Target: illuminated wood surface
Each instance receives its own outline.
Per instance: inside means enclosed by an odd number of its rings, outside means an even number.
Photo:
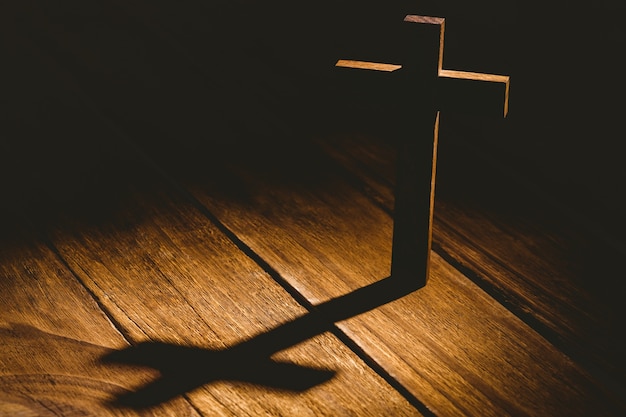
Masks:
[[[439,186],[432,278],[424,289],[407,295],[380,292],[382,304],[366,290],[389,274],[392,218],[390,214],[394,156],[385,137],[323,136],[311,143],[310,126],[288,116],[299,75],[265,61],[249,60],[263,76],[246,83],[237,77],[246,71],[221,63],[216,70],[187,52],[200,50],[206,39],[200,2],[185,13],[168,18],[169,9],[148,8],[128,24],[111,11],[97,25],[81,23],[81,10],[59,15],[28,10],[27,17],[1,26],[22,38],[6,57],[14,82],[7,93],[15,105],[11,115],[25,118],[15,131],[23,142],[12,155],[8,214],[1,218],[20,232],[2,233],[1,348],[2,389],[0,411],[80,415],[81,411],[117,415],[123,409],[102,402],[118,392],[137,393],[144,383],[160,379],[154,368],[95,362],[104,356],[138,365],[148,352],[183,395],[156,405],[157,415],[420,415],[597,415],[620,416],[625,412],[619,389],[611,386],[597,372],[597,355],[573,354],[591,348],[598,353],[611,346],[586,334],[591,325],[605,330],[602,309],[579,311],[576,303],[594,296],[590,287],[563,287],[564,281],[546,279],[571,267],[558,251],[560,244],[582,238],[561,230],[543,239],[531,234],[526,225],[475,207],[461,187]],[[301,392],[277,391],[267,385],[281,380],[264,377],[265,363],[234,355],[253,371],[238,368],[238,378],[259,383],[205,381],[213,375],[203,360],[234,345],[245,354],[280,352],[271,359],[298,362],[312,381],[336,371],[328,381]],[[34,225],[32,235],[12,210],[13,206]],[[445,178],[447,160],[444,137],[439,173]],[[190,368],[188,380],[170,369],[176,365]],[[133,41],[142,54],[115,48]],[[145,4],[139,1],[115,6],[127,11]],[[175,19],[197,19],[198,26],[184,25]],[[587,330],[577,327],[581,316],[590,320]],[[130,139],[156,163],[147,162]],[[563,339],[545,336],[546,326]],[[129,415],[149,413],[124,408]]]
[[[209,220],[182,199],[149,189],[145,198],[136,190],[118,225],[111,221],[101,229],[86,230],[82,225],[75,231],[54,233],[53,242],[88,288],[93,291],[123,330],[131,335],[133,341],[155,341],[216,351],[225,350],[306,313],[284,290],[212,225]],[[167,367],[167,362],[180,360],[190,368],[183,371],[183,378],[201,378],[200,388],[189,393],[189,399],[202,414],[211,415],[217,412],[236,415],[273,415],[275,410],[287,410],[298,415],[332,415],[346,413],[365,415],[420,415],[415,409],[331,334],[313,334],[296,346],[282,346],[280,340],[269,341],[277,346],[275,359],[317,369],[331,380],[300,394],[298,386],[308,383],[306,379],[280,381],[280,375],[263,375],[263,372],[280,372],[280,368],[255,368],[256,361],[246,370],[236,363],[222,375],[215,369],[217,381],[212,380],[212,369],[202,362],[188,363],[174,355],[186,355],[185,350],[173,350],[171,355],[159,358],[162,366]],[[277,384],[285,384],[284,392],[263,387],[263,378],[278,378]],[[169,400],[165,393],[161,399],[158,394],[148,400],[157,402]],[[207,375],[194,375],[196,369],[206,370]],[[230,376],[230,371],[235,383],[219,380]],[[296,373],[292,378],[308,378],[306,371],[303,375]],[[260,387],[254,388],[254,377],[260,379]],[[129,220],[135,224],[129,232],[127,225]],[[247,364],[245,355],[238,360]],[[243,373],[240,382],[235,376]],[[143,360],[140,352],[137,361]]]
[[[516,179],[506,172],[499,174],[492,161],[459,143],[460,132],[451,127],[443,131],[439,194],[436,203],[434,229],[435,251],[444,255],[528,323],[532,324],[547,338],[581,361],[598,377],[619,382],[625,366],[621,349],[613,342],[615,328],[619,328],[623,309],[620,297],[620,283],[613,280],[611,270],[616,270],[621,254],[582,233],[573,222],[554,212],[549,203],[527,190],[519,192],[520,185],[514,186]],[[317,142],[329,155],[362,181],[364,189],[373,201],[390,211],[393,206],[393,191],[395,150],[379,138],[356,136],[339,138],[318,138]],[[464,175],[453,175],[460,170]]]
[[[14,87],[27,102],[35,102],[51,119],[38,114],[40,125],[28,132],[46,137],[53,133],[56,151],[47,155],[54,164],[72,164],[74,157],[89,160],[82,173],[89,181],[67,200],[60,193],[42,205],[34,203],[4,207],[20,211],[39,227],[60,257],[56,257],[35,237],[31,247],[19,248],[20,234],[4,234],[2,272],[2,388],[0,411],[36,413],[53,409],[57,415],[99,415],[207,415],[418,415],[422,414],[332,333],[332,324],[311,320],[298,327],[277,334],[229,356],[228,349],[305,315],[308,311],[220,231],[134,151],[105,120],[84,101],[63,72],[28,42],[22,43],[12,69],[30,68],[32,78]],[[73,183],[57,184],[62,175],[53,169],[48,187],[78,187]],[[75,145],[88,137],[88,147],[76,149]],[[164,382],[152,391],[143,390],[155,382]],[[255,360],[256,349],[267,355]],[[111,170],[99,173],[101,163]],[[33,165],[32,170],[47,168]],[[13,219],[2,217],[10,225]]]
[[[12,218],[10,223],[20,231],[12,235],[13,241],[3,241],[0,264],[0,341],[0,415],[7,416],[53,415],[74,416],[85,415],[120,416],[120,409],[109,404],[119,394],[128,392],[158,376],[156,372],[139,368],[133,369],[116,366],[105,366],[100,361],[102,357],[118,349],[126,348],[129,344],[107,317],[96,301],[57,256],[41,241],[41,237],[28,232],[29,227],[18,218]],[[199,415],[185,399],[179,398],[154,410],[152,415],[165,416],[171,415],[192,416]],[[143,415],[127,409],[124,415]]]
[[[539,409],[549,415],[573,415],[612,410],[611,401],[581,367],[571,363],[570,359],[439,257],[434,255],[434,278],[426,287],[390,304],[340,324],[341,328],[438,415],[499,415],[532,414]],[[244,193],[238,200],[218,191],[229,187],[206,188],[215,176],[208,176],[203,187],[192,187],[192,191],[209,209],[313,303],[319,303],[371,283],[388,273],[391,236],[391,217],[339,177],[331,181],[329,170],[311,186],[305,181],[313,175],[308,164],[290,165],[284,172],[285,183],[273,171],[267,179],[261,176],[262,171],[252,156],[246,158],[240,153],[241,159],[231,171],[232,179],[223,174],[224,180],[240,185]],[[588,393],[580,397],[576,392],[579,388]],[[604,399],[588,401],[599,395]],[[219,172],[229,172],[227,166]]]

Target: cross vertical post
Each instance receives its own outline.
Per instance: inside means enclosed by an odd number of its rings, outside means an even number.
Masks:
[[[506,116],[508,109],[509,77],[505,76],[443,69],[445,18],[409,15],[404,18],[401,35],[412,46],[401,54],[402,64],[384,64],[362,61],[338,60],[335,67],[367,70],[388,73],[388,88],[391,94],[393,116],[389,120],[393,125],[389,127],[397,142],[396,178],[391,268],[391,278],[408,290],[415,290],[425,286],[429,275],[432,239],[439,118],[439,109],[451,109],[471,105],[476,97],[468,99],[468,95],[480,94],[482,98],[480,105],[490,107],[487,111],[495,109],[502,116]]]

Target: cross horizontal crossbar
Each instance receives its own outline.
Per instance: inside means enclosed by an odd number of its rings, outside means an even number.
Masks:
[[[501,87],[484,89],[484,95],[504,94],[503,106],[499,108],[499,112],[506,117],[508,113],[509,91],[510,80],[509,76],[494,74],[443,69],[444,38],[445,30],[445,18],[414,15],[408,15],[403,19],[406,22],[436,25],[440,25],[439,48],[437,68],[437,75],[441,82],[440,88],[441,92],[439,100],[443,107],[448,107],[455,101],[453,92],[459,84],[454,82],[452,89],[448,87],[447,80],[459,80],[474,81],[498,84],[502,85],[504,88],[502,93]],[[403,68],[401,64],[394,64],[355,60],[340,59],[334,66],[338,67],[369,70],[385,72],[393,72]],[[497,102],[489,97],[485,102],[492,103]],[[459,101],[465,104],[464,100]]]

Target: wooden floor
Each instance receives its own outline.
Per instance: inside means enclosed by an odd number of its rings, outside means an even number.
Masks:
[[[2,196],[0,228],[0,416],[158,415],[177,416],[625,416],[624,281],[616,278],[624,255],[548,204],[472,145],[461,128],[442,116],[431,275],[426,287],[406,295],[389,283],[395,154],[392,138],[387,137],[379,109],[340,97],[324,66],[339,48],[329,35],[308,32],[306,23],[271,26],[272,10],[190,1],[174,11],[161,1],[68,2],[63,6],[34,1],[1,6],[3,84]],[[271,47],[288,30],[302,42],[307,53],[282,55],[289,43]],[[322,14],[322,6],[310,11],[308,25]],[[297,14],[295,6],[275,5]]]

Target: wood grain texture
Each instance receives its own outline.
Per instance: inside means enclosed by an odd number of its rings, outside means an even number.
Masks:
[[[439,415],[512,415],[535,414],[558,415],[617,415],[623,406],[608,392],[604,391],[584,370],[439,257],[435,256],[433,283],[421,290],[376,310],[341,323],[341,328],[418,398]],[[255,162],[260,153],[252,151],[254,157],[246,158],[239,151],[231,166],[220,165],[221,181],[213,176],[197,177],[191,191],[230,228],[314,304],[343,294],[385,276],[387,271],[391,228],[391,218],[326,167],[322,178],[313,174],[322,161],[303,162],[305,154],[310,160],[315,153],[309,150],[300,153],[294,148],[288,149],[292,162],[272,165],[271,173]],[[221,193],[225,182],[240,184],[237,198]]]
[[[131,369],[127,367],[104,365],[100,359],[113,351],[112,349],[82,341],[71,337],[65,337],[43,331],[31,325],[14,323],[0,327],[0,364],[2,371],[0,375],[0,416],[151,416],[198,416],[199,414],[184,399],[178,399],[167,404],[143,411],[117,407],[113,403],[116,396],[130,392],[157,376],[156,372],[140,368]],[[65,288],[61,287],[53,289],[58,292]],[[54,327],[55,331],[68,330]]]
[[[339,59],[335,64],[335,66],[340,67],[371,70],[388,72],[392,72],[402,68],[402,65],[392,64],[380,63],[360,61]]]
[[[619,256],[609,248],[600,246],[586,236],[585,231],[562,216],[541,199],[510,177],[495,176],[489,160],[484,160],[462,144],[463,134],[446,126],[444,117],[441,157],[440,181],[435,208],[434,238],[437,250],[468,270],[479,283],[514,311],[601,379],[613,384],[618,393],[622,390],[624,364],[620,344],[615,342],[614,333],[620,326],[623,309],[619,294],[624,294],[621,284],[610,277]],[[394,149],[372,136],[319,140],[320,146],[362,181],[366,193],[388,211],[393,207]]]
[[[219,351],[268,331],[282,323],[306,313],[285,291],[236,247],[205,218],[186,202],[158,189],[134,189],[132,203],[103,227],[77,226],[55,232],[53,238],[56,246],[85,283],[96,295],[134,341],[152,340],[179,346],[199,347],[208,351]],[[210,373],[204,377],[207,384],[190,393],[191,402],[204,413],[212,415],[218,410],[225,414],[242,415],[271,415],[284,413],[302,415],[330,415],[355,413],[359,415],[378,415],[388,413],[400,415],[417,415],[417,411],[335,338],[328,334],[323,334],[280,353],[277,358],[301,365],[335,372],[336,376],[329,381],[304,392],[292,393],[251,386],[245,376],[243,382],[213,381]]]
[[[138,415],[163,416],[175,415],[190,416],[198,415],[186,401],[179,399],[167,405],[156,407],[148,412],[120,409],[112,405],[115,396],[128,392],[155,377],[154,372],[141,368],[126,368],[102,365],[101,358],[112,351],[127,347],[128,343],[111,322],[88,292],[57,257],[25,223],[16,218],[2,217],[3,230],[2,247],[0,251],[0,372],[0,416],[50,416],[54,415],[73,416],[134,416]]]

